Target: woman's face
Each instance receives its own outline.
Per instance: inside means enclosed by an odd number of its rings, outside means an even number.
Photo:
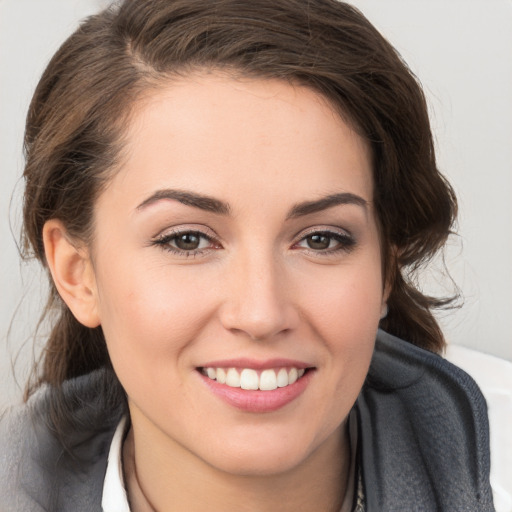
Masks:
[[[373,202],[369,148],[320,95],[308,89],[278,81],[235,79],[217,74],[198,74],[157,89],[139,103],[129,125],[123,165],[98,200],[95,212],[95,237],[92,250],[96,307],[116,373],[128,396],[136,442],[164,457],[184,454],[191,460],[237,474],[269,474],[297,467],[320,449],[329,450],[335,445],[367,374],[384,297],[378,229]]]

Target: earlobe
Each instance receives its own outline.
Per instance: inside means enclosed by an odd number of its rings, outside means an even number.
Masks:
[[[54,282],[58,292],[62,299],[67,305],[77,320],[87,327],[95,328],[100,324],[98,309],[95,275],[87,248],[79,247],[72,243],[68,236],[65,228],[61,221],[56,219],[51,219],[45,223],[43,230],[43,237],[46,259]]]
[[[390,284],[389,282],[385,284],[383,294],[381,306],[381,311],[380,320],[381,320],[387,317],[389,311],[388,302],[387,302],[389,298],[391,291],[391,282]]]

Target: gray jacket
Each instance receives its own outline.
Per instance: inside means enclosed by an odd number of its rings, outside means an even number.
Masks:
[[[486,404],[475,382],[461,370],[439,357],[380,331],[367,380],[355,406],[358,414],[360,449],[359,455],[367,512],[494,512],[489,478],[489,437]],[[62,390],[67,404],[75,410],[74,419],[57,440],[49,412],[56,393],[48,388],[39,391],[23,406],[4,413],[0,423],[0,512],[99,512],[108,452],[115,427],[124,411],[124,405],[109,390],[111,378],[106,370],[97,372],[66,382]]]

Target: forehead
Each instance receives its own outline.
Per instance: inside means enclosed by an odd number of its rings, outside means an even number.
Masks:
[[[339,114],[325,97],[311,89],[277,80],[237,78],[219,74],[197,74],[164,83],[147,93],[136,104],[126,132],[123,164],[113,180],[115,188],[139,202],[157,188],[174,188],[192,190],[224,199],[245,201],[248,207],[252,197],[259,194],[270,200],[282,201],[284,195],[292,200],[302,200],[331,193],[348,192],[360,195],[370,202],[372,198],[371,158],[368,145]]]

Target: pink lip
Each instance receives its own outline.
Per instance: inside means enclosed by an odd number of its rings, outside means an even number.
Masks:
[[[228,404],[242,411],[256,413],[262,413],[275,411],[285,406],[300,396],[305,390],[309,383],[315,370],[308,371],[294,383],[288,386],[269,391],[251,390],[245,390],[228,386],[217,382],[198,372],[203,381],[214,394]],[[291,366],[297,366],[289,362],[286,364],[279,364],[271,366],[273,368]],[[247,365],[243,364],[238,367],[247,367],[256,369],[255,365]],[[232,361],[230,361],[229,367],[237,367]],[[217,362],[214,367],[224,367]],[[267,365],[261,368],[269,368]],[[300,369],[305,366],[299,366]]]
[[[207,369],[208,367],[215,368],[251,368],[257,370],[288,367],[294,367],[298,369],[304,369],[312,367],[312,365],[299,361],[281,358],[279,359],[257,360],[246,358],[237,358],[239,359],[220,360],[209,362],[200,366]]]

